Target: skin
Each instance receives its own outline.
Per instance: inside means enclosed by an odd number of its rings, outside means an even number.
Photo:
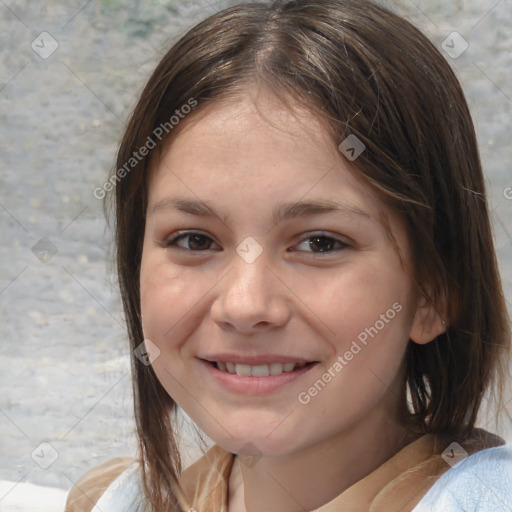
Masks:
[[[254,455],[251,465],[237,457],[230,479],[229,512],[291,512],[316,509],[371,472],[412,440],[397,421],[404,354],[410,339],[425,344],[444,330],[441,318],[416,292],[378,215],[383,206],[369,187],[356,177],[318,120],[298,107],[294,113],[284,109],[267,92],[248,88],[244,95],[206,109],[199,118],[184,122],[176,138],[153,166],[149,181],[148,209],[141,267],[141,301],[144,335],[161,350],[152,367],[166,390],[208,436],[230,453]],[[318,362],[308,372],[270,393],[248,396],[224,388],[198,359],[219,351],[245,355],[280,354]],[[364,329],[374,325],[395,303],[402,308],[345,366],[306,405],[296,398],[324,375]],[[330,201],[345,205],[340,211],[311,213],[275,222],[271,214],[278,205],[300,201]],[[165,199],[172,198],[207,201],[219,216],[200,216],[178,210]],[[407,263],[409,256],[407,236],[401,218],[387,211],[390,228]],[[251,264],[236,252],[237,246],[250,235],[263,251]],[[199,231],[203,238],[183,237],[169,244],[180,230]]]

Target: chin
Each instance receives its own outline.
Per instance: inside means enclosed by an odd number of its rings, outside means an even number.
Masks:
[[[259,426],[255,421],[250,427],[244,429],[239,426],[236,430],[230,430],[228,425],[225,431],[220,432],[217,430],[208,435],[213,441],[227,451],[232,453],[257,457],[278,456],[282,456],[287,455],[297,450],[302,443],[306,441],[298,438],[296,434],[298,426],[294,431],[294,433],[284,429],[277,428],[269,433],[268,427]],[[231,435],[227,434],[228,431]]]

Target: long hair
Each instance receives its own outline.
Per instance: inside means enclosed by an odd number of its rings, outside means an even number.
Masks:
[[[474,128],[464,95],[453,70],[433,44],[416,27],[387,9],[365,0],[285,0],[239,4],[214,14],[187,32],[168,50],[147,83],[129,121],[118,152],[116,166],[111,175],[117,267],[120,288],[132,351],[142,342],[139,276],[147,205],[147,178],[151,162],[185,124],[205,108],[243,91],[248,84],[261,84],[292,109],[298,103],[324,122],[334,144],[339,145],[349,135],[355,135],[367,149],[349,166],[376,191],[387,205],[400,213],[406,223],[413,254],[413,279],[428,300],[435,302],[442,296],[447,298],[446,332],[423,346],[410,341],[406,353],[403,399],[407,406],[409,423],[416,431],[465,436],[474,427],[484,393],[503,382],[510,343],[509,323],[497,267],[481,165]],[[154,511],[170,510],[177,492],[181,463],[171,421],[177,405],[160,384],[152,369],[132,357],[136,421],[146,496]],[[150,145],[149,138],[159,146],[144,157],[133,153]],[[185,116],[185,106],[195,102],[196,108]],[[176,129],[170,117],[181,112]]]

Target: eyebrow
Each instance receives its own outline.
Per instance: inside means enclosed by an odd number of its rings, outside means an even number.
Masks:
[[[353,213],[371,220],[371,215],[352,204],[343,203],[327,200],[316,201],[300,201],[292,203],[285,203],[277,206],[273,211],[273,221],[277,223],[283,220],[287,220],[303,216],[332,213]],[[150,210],[149,215],[152,215],[159,211],[169,209],[175,209],[190,214],[203,217],[217,217],[227,223],[230,215],[221,216],[209,202],[200,200],[183,198],[172,197],[159,200]]]

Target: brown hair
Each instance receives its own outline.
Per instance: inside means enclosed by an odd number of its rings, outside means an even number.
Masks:
[[[509,325],[496,261],[476,137],[464,95],[454,73],[439,51],[420,31],[399,16],[366,0],[286,0],[273,2],[244,3],[225,9],[195,26],[172,46],[151,76],[130,119],[117,156],[115,198],[117,265],[120,288],[132,349],[142,342],[139,277],[147,201],[147,178],[152,156],[140,159],[119,179],[119,171],[172,114],[193,99],[199,106],[190,116],[255,82],[265,86],[287,105],[297,102],[324,121],[336,146],[352,133],[364,143],[367,149],[351,164],[355,172],[377,190],[388,206],[400,212],[405,220],[413,253],[413,277],[429,301],[447,297],[447,332],[425,345],[409,342],[405,365],[404,403],[409,392],[409,423],[416,431],[465,436],[473,429],[484,393],[504,380],[509,344]],[[150,368],[132,357],[136,415],[146,495],[154,511],[169,510],[181,468],[170,416],[176,407]],[[169,144],[177,130],[167,128],[161,143]]]

